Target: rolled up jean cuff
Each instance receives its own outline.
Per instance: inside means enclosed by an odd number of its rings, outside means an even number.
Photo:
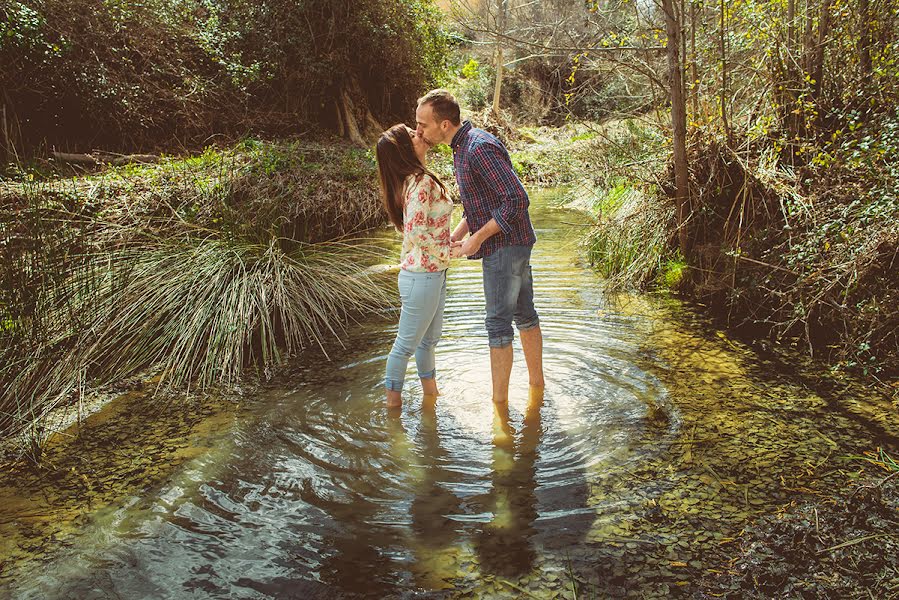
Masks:
[[[387,391],[397,391],[401,392],[403,388],[404,382],[403,380],[398,381],[387,379],[385,379],[384,385]]]
[[[423,374],[419,372],[418,375],[419,379],[432,379],[436,377],[436,369],[435,369]]]
[[[504,335],[498,336],[488,336],[488,343],[490,348],[503,348],[511,345],[515,336],[508,336]]]
[[[524,331],[538,327],[540,324],[539,317],[534,317],[534,318],[522,323],[515,323],[519,331]]]

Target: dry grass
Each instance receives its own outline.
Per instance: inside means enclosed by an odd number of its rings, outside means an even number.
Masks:
[[[363,151],[298,143],[282,145],[247,142],[240,147],[147,167],[121,168],[78,179],[6,184],[0,194],[0,325],[0,435],[9,436],[37,429],[50,410],[77,397],[84,385],[103,385],[146,371],[160,373],[162,386],[181,388],[233,385],[250,369],[264,375],[287,357],[312,346],[321,351],[340,338],[354,315],[383,308],[390,301],[381,284],[365,272],[366,266],[383,259],[381,251],[360,241],[350,243],[345,236],[383,222],[371,158]]]

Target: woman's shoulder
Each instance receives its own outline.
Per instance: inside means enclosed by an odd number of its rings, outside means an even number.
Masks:
[[[440,190],[441,186],[439,181],[436,176],[426,172],[425,172],[408,175],[406,179],[406,184],[409,189],[413,188],[420,189],[433,189]]]

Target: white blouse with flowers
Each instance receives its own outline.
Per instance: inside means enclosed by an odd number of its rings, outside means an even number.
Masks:
[[[404,212],[404,231],[400,267],[409,272],[436,272],[448,269],[450,258],[450,220],[453,207],[451,200],[432,177],[426,174],[414,174],[408,176],[405,181]]]

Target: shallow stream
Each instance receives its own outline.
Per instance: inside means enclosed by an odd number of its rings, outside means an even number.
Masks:
[[[542,320],[547,388],[543,397],[529,395],[526,370],[518,342],[508,411],[495,411],[490,399],[489,355],[484,331],[480,263],[458,260],[450,270],[443,341],[438,348],[438,379],[442,394],[435,405],[425,406],[411,365],[402,415],[393,419],[383,410],[382,370],[396,330],[394,315],[354,326],[345,349],[332,353],[331,361],[306,357],[285,377],[242,404],[216,399],[151,403],[146,391],[129,392],[50,445],[41,471],[21,470],[0,477],[0,594],[18,598],[209,598],[562,597],[614,596],[659,597],[694,593],[702,578],[715,574],[743,527],[759,516],[776,512],[803,493],[805,482],[845,467],[849,456],[895,442],[899,426],[894,410],[863,394],[825,398],[714,329],[674,301],[644,296],[605,297],[597,275],[582,261],[578,246],[586,219],[579,212],[560,207],[559,191],[533,193],[531,210],[539,239],[533,257],[537,307]]]

